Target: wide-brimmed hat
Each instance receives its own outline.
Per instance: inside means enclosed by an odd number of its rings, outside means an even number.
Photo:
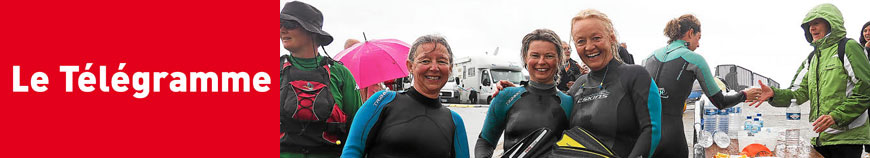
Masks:
[[[319,44],[324,46],[329,44],[333,41],[333,37],[329,34],[322,30],[323,22],[323,16],[321,12],[316,8],[308,4],[302,2],[296,1],[285,3],[285,4],[280,14],[280,18],[283,20],[289,20],[298,22],[304,29],[308,31],[319,35],[320,37],[317,38]]]

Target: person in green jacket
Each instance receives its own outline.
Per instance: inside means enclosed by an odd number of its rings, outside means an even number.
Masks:
[[[346,67],[330,58],[319,55],[317,47],[328,45],[333,41],[333,37],[322,30],[323,20],[322,13],[311,5],[296,1],[286,3],[281,12],[280,33],[282,44],[291,53],[282,57],[289,62],[282,61],[281,92],[281,134],[280,153],[281,157],[306,157],[310,158],[329,157],[339,157],[347,135],[347,130],[354,116],[361,105],[360,95],[351,72]]]
[[[804,61],[790,89],[773,89],[760,82],[762,94],[752,105],[758,106],[763,101],[767,101],[774,107],[785,107],[790,104],[790,100],[795,99],[799,105],[810,100],[811,110],[809,120],[814,120],[812,130],[820,134],[811,141],[816,151],[826,157],[849,158],[858,158],[862,153],[862,144],[870,144],[870,124],[866,123],[866,112],[870,105],[870,64],[859,43],[853,40],[847,40],[842,63],[838,55],[838,46],[841,39],[845,38],[846,34],[842,13],[833,4],[822,4],[815,7],[807,14],[802,23],[806,39],[815,48],[811,57]]]

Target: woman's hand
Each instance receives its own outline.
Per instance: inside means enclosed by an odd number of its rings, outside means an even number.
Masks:
[[[498,95],[499,91],[501,91],[505,88],[510,87],[514,87],[517,86],[512,83],[512,82],[505,80],[500,80],[496,85],[497,91],[493,93],[492,98],[494,98]]]
[[[752,88],[748,90],[753,91],[760,91],[760,94],[753,97],[755,99],[748,105],[758,107],[762,103],[770,98],[774,95],[774,93],[770,87],[764,84],[759,80],[758,81],[758,82],[761,87],[762,88]],[[747,102],[752,99],[747,95]]]
[[[829,115],[822,115],[815,121],[812,124],[814,128],[812,129],[817,133],[819,133],[824,131],[830,127],[832,125],[836,123],[834,119]]]

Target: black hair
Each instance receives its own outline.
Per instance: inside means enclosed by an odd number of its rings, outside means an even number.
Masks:
[[[859,38],[860,43],[862,46],[866,45],[867,41],[868,42],[865,38],[864,33],[863,35],[863,30],[869,26],[870,26],[870,21],[866,22],[861,28],[860,39]]]

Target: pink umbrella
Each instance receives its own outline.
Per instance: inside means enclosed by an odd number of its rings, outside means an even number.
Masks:
[[[395,39],[379,39],[356,44],[340,52],[334,57],[343,63],[351,72],[354,77],[357,84],[361,89],[387,80],[408,76],[409,72],[405,64],[409,51],[409,44]]]

